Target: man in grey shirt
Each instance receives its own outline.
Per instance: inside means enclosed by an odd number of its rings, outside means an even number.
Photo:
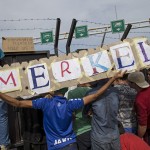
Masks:
[[[120,150],[120,145],[119,134],[117,117],[119,104],[119,98],[117,89],[114,87],[109,87],[96,101],[92,103],[92,108],[93,112],[92,123],[91,138],[92,146],[92,150]],[[106,83],[106,80],[102,80],[96,85],[99,85],[88,92],[88,95],[95,93],[100,87]]]

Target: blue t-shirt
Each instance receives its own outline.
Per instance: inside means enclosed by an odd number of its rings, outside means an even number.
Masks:
[[[50,99],[48,98],[43,98],[37,99],[32,101],[33,108],[36,109],[41,109],[43,112],[43,124],[46,135],[48,147],[48,150],[56,150],[60,148],[62,148],[71,143],[73,143],[76,141],[76,137],[73,131],[72,124],[72,115],[73,111],[74,111],[82,107],[83,107],[84,103],[83,104],[83,99],[72,99],[68,100],[64,97],[58,96],[54,96],[54,97]]]

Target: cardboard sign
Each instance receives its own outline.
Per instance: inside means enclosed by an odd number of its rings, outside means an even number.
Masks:
[[[3,37],[2,40],[2,48],[4,52],[17,52],[30,51],[34,51],[34,49],[33,38],[31,37]]]
[[[42,58],[44,59],[30,61],[29,63],[25,62],[21,63],[15,63],[10,66],[6,65],[1,68],[0,75],[0,86],[1,92],[7,92],[7,94],[15,97],[19,96],[23,96],[34,95],[44,93],[50,91],[54,91],[60,89],[64,87],[70,87],[79,84],[81,84],[101,79],[112,77],[116,70],[126,70],[129,72],[133,72],[141,69],[150,67],[150,45],[148,45],[146,38],[133,38],[109,45],[103,48],[91,49],[87,51],[81,51],[78,53],[71,53],[68,55],[62,55],[59,57],[54,56],[49,58]]]

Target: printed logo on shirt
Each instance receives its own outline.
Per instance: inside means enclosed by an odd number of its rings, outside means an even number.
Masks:
[[[59,139],[55,140],[54,145],[56,145],[69,141],[73,139],[71,138],[61,138],[63,139]]]
[[[81,101],[81,99],[69,99],[69,101],[72,101],[77,100]]]
[[[58,101],[57,106],[60,107],[61,105],[60,101],[59,103]]]

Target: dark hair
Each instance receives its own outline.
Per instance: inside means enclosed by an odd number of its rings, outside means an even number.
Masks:
[[[64,94],[68,91],[68,87],[67,87],[54,91],[54,93],[55,95],[59,94],[66,95]]]
[[[102,79],[95,81],[91,82],[90,85],[91,88],[100,87],[107,83],[109,79],[107,77],[106,79]]]
[[[109,79],[107,78],[103,79],[102,79],[97,82],[97,86],[100,87],[106,84],[107,83]]]
[[[93,82],[89,82],[91,88],[97,87],[97,81],[91,81]]]

